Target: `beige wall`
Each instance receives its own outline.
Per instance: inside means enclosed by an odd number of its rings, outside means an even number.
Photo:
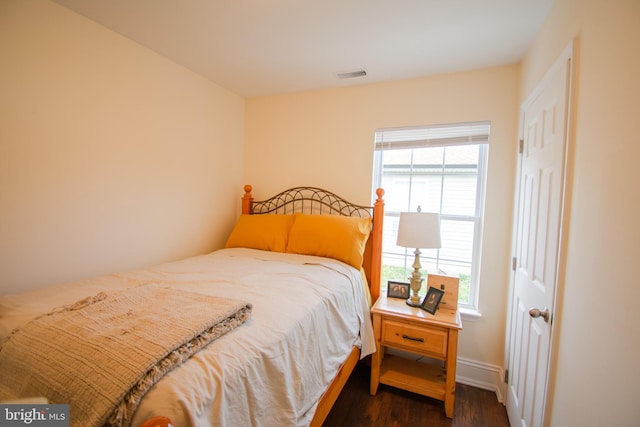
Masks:
[[[205,252],[222,245],[238,212],[242,186],[244,100],[164,58],[54,3],[34,0],[0,1],[0,294],[152,264]]]
[[[640,139],[636,127],[640,114],[640,3],[636,0],[556,0],[543,28],[522,64],[521,101],[525,97],[563,48],[575,37],[575,94],[569,175],[571,188],[568,199],[569,227],[563,242],[566,252],[565,274],[560,283],[560,303],[556,310],[555,337],[547,419],[550,426],[638,426],[638,406],[640,394],[640,323],[638,319],[638,304],[640,300],[640,278],[635,268],[640,251],[640,197],[638,187],[640,180]]]
[[[459,356],[502,367],[505,320],[505,310],[508,280],[510,229],[504,225],[511,222],[515,167],[517,124],[519,67],[514,65],[487,69],[380,84],[249,99],[246,104],[245,181],[254,185],[256,197],[267,196],[286,187],[300,185],[320,186],[344,195],[354,202],[366,204],[371,202],[373,158],[373,136],[376,128],[422,125],[483,120],[491,120],[491,139],[489,152],[486,214],[479,303],[482,319],[465,321],[460,341]]]

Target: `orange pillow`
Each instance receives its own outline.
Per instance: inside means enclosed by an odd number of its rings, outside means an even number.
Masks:
[[[371,219],[333,215],[311,215],[296,213],[293,225],[290,229],[286,252],[291,253],[328,257],[342,261],[358,269],[362,266],[363,256],[366,244],[371,228]]]
[[[226,243],[225,248],[241,247],[278,252],[285,252],[287,244],[288,234],[294,220],[294,215],[281,215],[258,214],[254,215],[241,215]]]

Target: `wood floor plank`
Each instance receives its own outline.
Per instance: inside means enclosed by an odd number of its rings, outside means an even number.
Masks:
[[[355,369],[326,419],[322,427],[397,427],[414,426],[437,427],[510,427],[505,407],[498,401],[494,392],[460,384],[456,384],[456,398],[453,420],[445,416],[443,402],[420,395],[381,384],[375,397],[369,395],[369,367],[361,362]]]

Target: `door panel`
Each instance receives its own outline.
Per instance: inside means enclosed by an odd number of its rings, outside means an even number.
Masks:
[[[563,205],[568,101],[571,52],[569,48],[554,65],[524,105],[522,111],[523,147],[520,162],[520,174],[518,196],[518,215],[515,224],[515,270],[513,276],[513,299],[511,303],[508,367],[510,373],[507,396],[507,410],[511,425],[537,427],[543,424],[546,396],[551,336],[551,328],[557,279],[561,222]],[[529,312],[533,308],[550,312],[548,320],[541,316],[534,318]]]

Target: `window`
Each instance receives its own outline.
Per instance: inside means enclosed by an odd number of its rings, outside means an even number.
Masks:
[[[459,307],[477,308],[478,286],[488,148],[490,126],[489,121],[415,128],[386,129],[375,131],[374,190],[379,187],[385,188],[385,223],[383,233],[382,275],[384,288],[388,280],[408,281],[414,258],[413,250],[397,246],[396,239],[400,211],[416,211],[419,205],[423,212],[440,212],[442,248],[438,249],[421,249],[421,262],[424,272],[455,274],[460,275]],[[427,292],[424,285],[420,293]]]

